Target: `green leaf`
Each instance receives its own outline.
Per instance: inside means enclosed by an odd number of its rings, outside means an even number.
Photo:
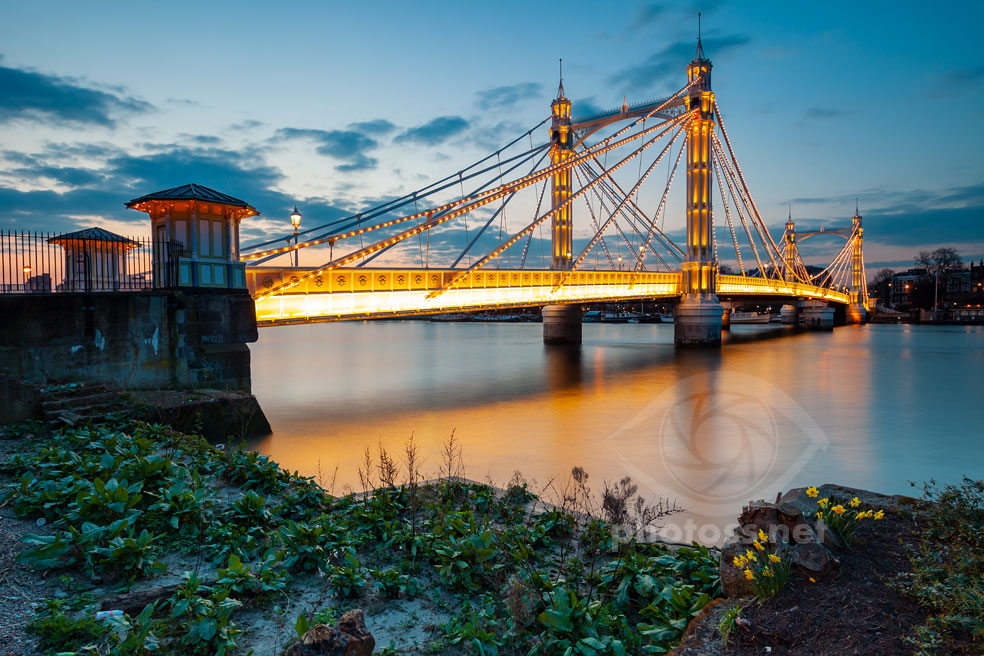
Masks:
[[[302,612],[298,617],[295,626],[295,630],[299,638],[303,638],[309,627],[309,623],[307,618]]]
[[[218,627],[216,619],[213,617],[206,617],[199,622],[198,627],[198,632],[203,641],[209,641],[215,636]]]

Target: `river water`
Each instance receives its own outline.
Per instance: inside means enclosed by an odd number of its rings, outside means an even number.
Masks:
[[[715,530],[734,518],[742,502],[792,487],[831,482],[891,493],[915,494],[907,481],[959,481],[962,475],[984,478],[984,327],[884,325],[844,326],[829,332],[795,332],[785,326],[734,326],[721,351],[681,351],[673,348],[673,325],[631,324],[584,324],[583,346],[575,350],[543,346],[540,324],[389,321],[316,324],[261,329],[259,342],[251,346],[253,389],[275,432],[254,445],[288,468],[328,480],[337,466],[336,492],[359,487],[357,468],[366,445],[398,455],[412,433],[423,458],[422,473],[429,478],[440,471],[442,447],[454,431],[467,477],[504,484],[519,470],[535,490],[564,479],[574,465],[586,469],[592,489],[630,474],[644,496],[670,498],[689,510],[682,517],[696,520],[679,539],[719,543]],[[692,528],[710,523],[709,531],[693,536]]]

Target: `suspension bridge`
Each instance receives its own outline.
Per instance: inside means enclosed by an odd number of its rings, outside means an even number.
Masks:
[[[807,325],[832,327],[833,305],[845,306],[848,321],[861,321],[868,304],[863,257],[861,216],[856,212],[849,227],[797,234],[790,218],[779,242],[773,239],[754,200],[728,134],[711,83],[711,65],[698,38],[696,55],[687,67],[687,83],[672,95],[588,116],[574,116],[561,80],[548,117],[492,154],[439,181],[351,216],[244,248],[237,257],[246,264],[246,284],[254,298],[259,326],[543,306],[545,342],[580,341],[580,304],[612,301],[675,300],[675,342],[684,346],[718,346],[730,302],[782,301],[799,313]],[[845,245],[825,268],[811,275],[799,252],[800,242],[823,233],[844,237]],[[683,247],[669,237],[674,231],[667,218],[673,184],[682,163],[685,173]],[[718,199],[727,227],[716,232],[712,206]],[[318,264],[298,266],[300,252]],[[274,258],[293,259],[293,266],[274,265]],[[549,121],[545,143],[535,138]],[[464,247],[449,254],[447,244],[457,242]],[[718,263],[731,261],[727,274]]]

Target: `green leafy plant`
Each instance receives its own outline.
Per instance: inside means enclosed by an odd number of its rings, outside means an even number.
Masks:
[[[28,632],[38,636],[41,649],[56,652],[74,651],[101,641],[106,635],[105,627],[97,623],[90,617],[75,618],[66,613],[66,602],[61,600],[44,600],[35,617],[26,627]]]
[[[330,536],[324,526],[315,526],[305,523],[288,520],[279,529],[279,536],[283,546],[284,557],[283,562],[285,567],[292,570],[309,571],[326,571],[330,555]]]
[[[734,631],[740,613],[742,609],[741,606],[736,604],[724,613],[718,625],[718,629],[724,644],[727,646],[729,638]]]
[[[418,581],[410,575],[404,574],[394,568],[387,569],[370,569],[369,571],[377,586],[384,597],[392,599],[404,597],[407,598],[414,598],[419,592],[420,587]]]
[[[226,567],[217,569],[217,585],[224,587],[234,594],[242,596],[260,597],[277,593],[283,593],[286,589],[288,578],[287,572],[279,567],[280,563],[276,553],[271,551],[264,559],[252,565],[246,565],[236,554],[230,554]]]
[[[145,529],[135,536],[132,528],[128,535],[113,537],[105,547],[97,547],[94,552],[101,557],[101,566],[104,571],[108,571],[132,581],[138,578],[154,573],[161,572],[165,569],[165,565],[155,559],[154,536]]]
[[[928,525],[910,555],[912,574],[901,576],[891,584],[931,611],[927,621],[906,636],[906,641],[920,654],[984,653],[984,481],[964,477],[959,484],[938,485],[933,479],[924,485],[923,495],[928,503]]]
[[[201,579],[192,573],[184,573],[184,583],[178,587],[167,603],[171,607],[170,617],[178,631],[173,644],[183,653],[222,656],[236,647],[235,637],[241,633],[230,619],[233,611],[241,605],[238,601],[229,597],[229,591],[221,589],[211,594]]]
[[[362,572],[360,562],[353,553],[344,553],[343,562],[332,570],[331,585],[339,597],[346,598],[359,594],[365,588],[366,580]]]

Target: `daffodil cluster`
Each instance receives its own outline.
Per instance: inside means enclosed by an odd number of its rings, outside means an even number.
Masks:
[[[790,568],[790,563],[788,559],[776,554],[767,534],[760,528],[757,535],[751,544],[754,549],[747,549],[744,554],[735,556],[732,562],[735,567],[742,570],[746,579],[751,582],[756,595],[760,600],[774,596],[781,590],[789,576]]]
[[[884,518],[884,510],[876,511],[872,509],[858,510],[862,502],[856,496],[846,503],[847,508],[843,503],[834,503],[829,497],[819,498],[819,490],[815,487],[808,487],[806,493],[809,497],[815,498],[818,508],[815,514],[817,518],[823,520],[827,527],[834,531],[844,544],[848,546],[861,520],[869,519],[880,520]]]

